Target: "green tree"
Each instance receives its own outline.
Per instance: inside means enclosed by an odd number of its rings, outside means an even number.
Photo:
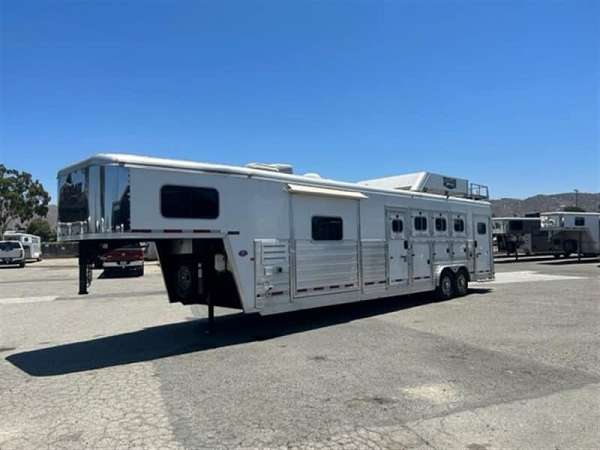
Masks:
[[[26,231],[27,233],[39,236],[43,242],[56,241],[56,235],[48,221],[42,218],[35,218],[29,222]]]
[[[17,219],[22,222],[30,220],[35,216],[46,217],[48,210],[48,204],[50,200],[50,195],[45,190],[42,185],[38,180],[34,180],[29,173],[6,168],[3,164],[0,164],[0,235],[5,232],[10,222]]]

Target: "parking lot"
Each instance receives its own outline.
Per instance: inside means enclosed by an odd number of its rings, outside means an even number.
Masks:
[[[0,446],[1,450],[31,448],[357,448],[570,449],[597,448],[600,441],[600,261],[524,257],[517,263],[507,259],[496,263],[497,281],[472,286],[470,296],[435,303],[430,295],[410,296],[262,318],[220,309],[213,335],[206,335],[205,307],[193,312],[190,307],[168,304],[158,265],[148,264],[144,278],[95,279],[87,296],[77,296],[76,260],[49,260],[28,265],[25,269],[0,268]]]

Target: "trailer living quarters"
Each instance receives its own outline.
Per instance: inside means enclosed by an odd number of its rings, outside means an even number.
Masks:
[[[238,308],[248,313],[270,314],[301,309],[435,290],[444,298],[466,294],[468,281],[490,280],[494,276],[491,239],[491,207],[482,194],[482,185],[471,189],[456,178],[427,175],[430,181],[415,190],[414,185],[394,177],[357,183],[346,183],[323,179],[316,174],[294,175],[290,166],[261,164],[238,167],[116,154],[100,154],[59,171],[59,215],[58,236],[61,241],[80,241],[80,292],[87,293],[91,263],[97,253],[129,243],[155,241],[170,302],[213,305]]]
[[[550,238],[553,244],[562,248],[562,253],[566,257],[574,253],[585,255],[600,255],[600,213],[590,212],[567,212],[560,211],[556,212],[547,212],[541,213],[541,229],[550,233]]]

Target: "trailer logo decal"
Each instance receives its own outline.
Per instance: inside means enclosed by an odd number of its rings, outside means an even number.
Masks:
[[[458,181],[454,178],[443,177],[443,186],[449,189],[456,189],[457,182]]]

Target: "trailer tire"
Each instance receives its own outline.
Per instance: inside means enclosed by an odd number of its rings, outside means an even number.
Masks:
[[[136,274],[139,277],[143,277],[144,275],[144,266],[142,266],[138,268]]]
[[[436,291],[436,296],[439,301],[448,300],[454,297],[456,291],[455,286],[456,286],[454,274],[451,270],[446,269],[441,273]]]
[[[468,275],[464,269],[460,269],[457,273],[455,279],[455,290],[457,296],[465,296],[468,292]]]
[[[19,268],[24,268],[26,264],[24,263],[26,262],[22,262],[20,263],[19,264]]]
[[[576,253],[578,250],[577,242],[573,240],[566,240],[563,244],[563,249],[565,257],[569,257],[572,253]]]
[[[514,242],[510,241],[505,244],[506,251],[508,255],[509,255],[513,254],[517,252],[517,246]]]

